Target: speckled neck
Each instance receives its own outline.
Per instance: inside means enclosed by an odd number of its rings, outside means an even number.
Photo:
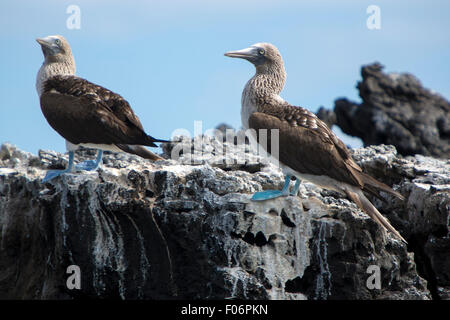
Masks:
[[[243,91],[241,103],[242,104],[241,113],[242,124],[244,129],[248,129],[248,119],[251,114],[255,112],[263,112],[264,105],[278,103],[283,101],[279,95],[284,87],[286,75],[282,60],[278,63],[275,63],[259,66],[257,68],[256,74],[248,81]]]

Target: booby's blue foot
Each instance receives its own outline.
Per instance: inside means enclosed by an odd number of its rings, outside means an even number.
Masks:
[[[251,200],[254,201],[262,201],[276,198],[289,195],[289,183],[291,179],[291,175],[286,175],[285,180],[285,182],[282,190],[268,190],[260,192],[256,192],[252,197]]]
[[[75,166],[76,170],[82,170],[91,171],[97,169],[99,165],[95,160],[87,160],[80,163]]]
[[[282,191],[278,190],[265,190],[267,191],[257,192],[252,196],[251,200],[256,201],[262,201],[277,198],[282,196],[286,196],[289,194],[287,193],[283,193]]]
[[[75,166],[76,169],[79,170],[93,171],[93,170],[97,169],[100,164],[102,160],[102,156],[103,152],[102,150],[98,150],[96,160],[87,160],[80,163]]]
[[[53,170],[47,171],[46,175],[42,180],[42,182],[46,182],[63,174],[68,172],[70,171],[66,169],[64,170]]]
[[[42,182],[46,182],[50,180],[68,172],[71,172],[73,167],[74,152],[69,152],[69,163],[67,168],[63,170],[51,170],[47,171],[46,176],[43,178]]]
[[[296,182],[293,189],[290,194],[292,196],[297,196],[300,184],[300,180],[297,176],[296,178]]]

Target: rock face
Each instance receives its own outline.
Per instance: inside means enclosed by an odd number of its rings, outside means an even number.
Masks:
[[[303,182],[298,197],[289,197],[258,203],[248,200],[253,192],[269,188],[281,188],[283,181],[282,172],[272,164],[249,152],[247,144],[223,143],[216,138],[196,137],[194,145],[187,139],[182,144],[165,146],[166,155],[182,154],[177,160],[164,160],[153,163],[129,154],[105,154],[103,167],[94,172],[66,174],[47,183],[40,183],[47,168],[61,168],[67,164],[67,155],[41,150],[38,157],[6,144],[2,145],[0,153],[0,299],[67,299],[74,298],[171,299],[415,299],[448,298],[450,290],[449,191],[450,187],[449,162],[419,156],[401,159],[391,145],[354,150],[355,159],[368,172],[399,190],[408,199],[404,204],[387,196],[386,201],[373,202],[410,243],[408,248],[382,229],[352,203],[333,193]],[[81,289],[69,289],[67,268],[72,265],[80,267]],[[77,156],[95,156],[89,151],[81,151]]]
[[[390,144],[395,146],[401,155],[412,155],[419,154],[446,159],[450,158],[450,102],[431,90],[426,89],[421,85],[420,81],[410,74],[382,73],[382,67],[378,62],[371,65],[363,66],[361,71],[362,79],[357,86],[361,98],[363,102],[359,104],[345,99],[336,99],[334,110],[335,116],[328,114],[322,110],[320,114],[326,121],[334,121],[347,134],[359,137],[363,140],[365,146],[383,144]]]

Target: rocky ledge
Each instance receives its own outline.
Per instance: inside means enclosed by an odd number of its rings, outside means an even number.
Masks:
[[[67,162],[67,155],[41,150],[38,156],[20,150],[9,144],[3,144],[0,153],[0,299],[60,299],[85,298],[162,299],[450,299],[450,240],[449,236],[450,188],[450,162],[422,156],[399,158],[394,147],[385,145],[354,150],[354,158],[366,171],[400,191],[408,199],[403,203],[386,195],[385,201],[371,200],[410,243],[406,246],[384,231],[352,203],[336,194],[302,181],[299,197],[289,197],[258,203],[248,200],[253,192],[269,188],[281,188],[283,181],[281,170],[250,152],[245,161],[237,161],[249,145],[224,145],[215,138],[204,138],[177,160],[162,160],[153,163],[132,155],[106,153],[102,167],[96,171],[67,174],[46,183],[40,182],[46,170],[64,167]],[[67,286],[72,264],[80,268],[80,289]],[[226,159],[218,146],[236,152]],[[86,150],[76,155],[85,158],[94,155]],[[167,153],[173,150],[173,146],[164,149]]]

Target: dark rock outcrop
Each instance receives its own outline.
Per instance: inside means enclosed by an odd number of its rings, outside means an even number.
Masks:
[[[336,118],[336,114],[333,110],[327,109],[322,106],[318,109],[318,110],[316,114],[318,118],[325,122],[329,128],[332,128],[333,125],[336,124],[337,120]]]
[[[365,146],[383,144],[390,144],[395,146],[401,155],[412,155],[419,154],[446,159],[450,158],[450,102],[438,94],[423,87],[418,79],[411,74],[383,73],[383,68],[378,62],[370,65],[363,66],[361,71],[362,79],[357,86],[362,101],[361,105],[344,98],[336,99],[334,109],[335,116],[322,110],[318,115],[324,119],[336,124],[347,134],[359,137],[363,140]]]
[[[249,201],[251,193],[268,188],[280,188],[284,182],[280,170],[249,151],[246,144],[223,144],[215,138],[202,137],[194,149],[186,140],[186,147],[178,160],[164,160],[153,163],[128,154],[106,154],[103,167],[97,171],[68,174],[43,184],[41,180],[46,169],[65,166],[68,156],[42,150],[37,157],[5,143],[0,152],[0,299],[65,299],[76,297],[138,299],[217,299],[230,298],[253,299],[415,299],[448,298],[450,286],[449,231],[449,162],[420,156],[401,159],[393,147],[381,146],[355,150],[354,157],[364,169],[403,193],[408,201],[402,203],[386,195],[386,201],[374,201],[376,205],[411,244],[408,248],[382,229],[352,203],[334,194],[307,183],[302,183],[299,197],[290,197],[259,203]],[[68,289],[66,285],[69,265],[79,265],[81,273],[81,289]],[[380,290],[367,285],[371,265],[380,270]],[[165,150],[173,155],[176,146]],[[234,151],[225,158],[223,150]]]

